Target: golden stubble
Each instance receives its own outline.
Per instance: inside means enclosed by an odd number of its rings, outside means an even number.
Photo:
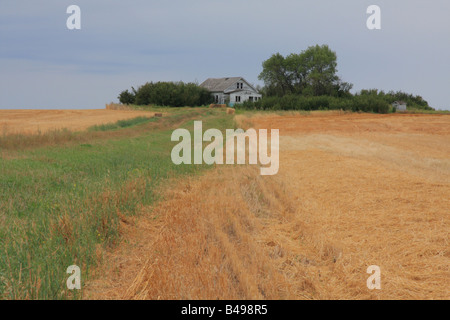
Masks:
[[[142,216],[120,224],[124,242],[107,256],[102,276],[86,285],[87,297],[107,299],[449,299],[449,275],[450,185],[448,160],[450,156],[449,133],[450,117],[415,116],[411,117],[374,115],[328,114],[321,116],[289,115],[256,116],[249,119],[237,119],[242,123],[248,121],[255,128],[280,129],[280,172],[275,176],[260,176],[257,166],[218,166],[200,177],[173,182],[163,193],[165,199],[151,208],[144,208]],[[369,290],[365,284],[369,275],[365,272],[371,264],[381,267],[381,290]]]

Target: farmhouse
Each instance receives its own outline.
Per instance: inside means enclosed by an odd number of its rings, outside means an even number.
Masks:
[[[205,88],[209,90],[214,97],[215,103],[220,104],[228,104],[232,106],[237,103],[241,103],[245,101],[256,101],[262,98],[262,95],[250,84],[242,77],[230,77],[228,78],[210,78],[204,81],[200,86]]]
[[[407,104],[405,102],[401,101],[396,101],[391,105],[398,111],[406,111],[407,107]]]

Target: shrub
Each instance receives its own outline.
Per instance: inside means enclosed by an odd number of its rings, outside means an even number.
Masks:
[[[239,108],[253,110],[304,110],[308,111],[317,110],[346,110],[382,113],[389,113],[390,105],[383,97],[361,95],[344,97],[320,96],[286,95],[282,97],[271,96],[273,97],[266,97],[256,102],[251,102],[247,101],[235,107]]]
[[[156,82],[158,83],[149,82],[139,87],[136,91],[135,99],[134,103],[137,105],[148,105],[152,104],[156,105],[177,107],[206,105],[212,102],[212,96],[208,90],[193,83],[173,82]]]
[[[123,104],[129,105],[130,104],[134,104],[135,102],[135,95],[127,90],[123,91],[122,91],[118,97],[119,101]]]
[[[383,100],[390,105],[396,101],[403,101],[407,103],[408,109],[435,110],[429,106],[428,102],[424,100],[421,96],[409,94],[401,91],[396,91],[398,92],[391,91],[387,93],[383,91],[379,91],[376,89],[368,89],[370,90],[365,89],[360,91],[359,96],[374,97],[378,98]]]

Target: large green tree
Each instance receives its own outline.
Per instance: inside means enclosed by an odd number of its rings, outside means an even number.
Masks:
[[[320,95],[332,95],[333,86],[339,79],[336,74],[337,70],[337,57],[335,52],[331,51],[327,45],[320,46],[316,45],[317,46],[310,47],[305,51],[301,53],[302,58],[307,75],[306,79],[307,83],[312,90],[313,95],[317,96]]]
[[[277,95],[282,96],[291,92],[292,90],[291,84],[287,68],[287,64],[284,57],[280,53],[276,53],[267,60],[263,62],[263,70],[258,78],[264,81],[266,88],[267,93],[270,95]]]
[[[273,55],[267,60],[263,62],[263,70],[259,76],[259,79],[264,81],[267,94],[272,95],[283,96],[287,94],[304,94],[317,96],[322,95],[343,95],[351,89],[352,85],[341,81],[337,75],[337,54],[326,45],[318,45],[310,47],[298,54],[293,53],[285,57],[278,53]]]

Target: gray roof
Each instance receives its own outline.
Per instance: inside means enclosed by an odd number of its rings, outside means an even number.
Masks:
[[[238,81],[239,81],[243,78],[241,77],[230,77],[226,78],[210,78],[204,81],[200,86],[205,88],[213,92],[220,92],[224,91]]]

